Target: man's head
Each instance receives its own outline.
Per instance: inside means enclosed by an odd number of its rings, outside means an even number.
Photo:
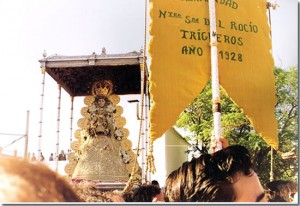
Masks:
[[[234,201],[237,202],[266,202],[267,200],[264,189],[261,184],[257,175],[253,170],[249,175],[245,175],[244,173],[238,172],[235,176],[235,180],[233,184],[233,190],[235,194],[235,198]]]
[[[182,163],[182,166],[170,174],[166,181],[165,192],[165,200],[168,201],[211,202],[232,202],[236,201],[249,202],[254,202],[261,199],[261,195],[264,195],[264,191],[254,171],[253,165],[251,161],[249,152],[244,146],[234,145],[236,146],[231,146],[211,154],[203,154],[199,157],[193,159],[189,162]],[[240,187],[242,182],[246,182],[252,185],[257,191],[248,190],[250,187]],[[248,193],[244,193],[244,189],[249,192]]]
[[[19,158],[7,157],[0,157],[0,202],[75,202],[82,201],[75,193],[72,189],[68,182],[62,177],[50,169],[46,166],[40,163],[30,162]]]

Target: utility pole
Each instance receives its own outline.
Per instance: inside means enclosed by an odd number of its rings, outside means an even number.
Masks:
[[[24,158],[27,159],[28,157],[28,139],[29,125],[29,113],[30,113],[28,109],[27,112],[26,125],[25,140],[25,145],[24,154]]]

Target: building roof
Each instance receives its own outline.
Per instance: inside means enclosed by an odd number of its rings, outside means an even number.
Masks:
[[[41,68],[45,68],[45,70],[56,82],[62,86],[62,88],[72,96],[86,96],[91,95],[91,87],[96,81],[103,80],[111,80],[114,85],[114,94],[120,95],[131,94],[141,94],[141,67],[140,65],[144,63],[143,51],[137,52],[136,51],[120,54],[107,54],[104,47],[101,54],[92,53],[91,55],[71,56],[58,55],[56,54],[47,57],[46,53],[43,54],[44,58],[39,60]],[[148,77],[147,65],[145,63],[145,78]]]
[[[182,145],[189,146],[190,144],[178,130],[177,128],[173,127],[172,127],[168,130],[167,130],[165,134],[166,138],[166,142],[168,142],[165,144],[172,145]]]

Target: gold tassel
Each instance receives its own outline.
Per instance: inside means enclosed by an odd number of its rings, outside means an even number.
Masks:
[[[150,171],[153,175],[156,171],[155,165],[154,163],[153,148],[153,141],[151,140],[150,142],[149,155],[147,155],[147,162],[146,171]]]
[[[131,191],[133,187],[133,183],[132,179],[133,181],[133,177],[131,174],[131,176],[127,182],[125,187],[122,192],[122,194],[123,194],[127,193]]]
[[[131,175],[129,179],[126,184],[125,188],[123,189],[122,194],[132,191],[133,186],[134,182],[135,181],[133,181],[136,174],[137,158],[138,155],[136,155],[136,158],[134,163],[133,166],[131,173]]]

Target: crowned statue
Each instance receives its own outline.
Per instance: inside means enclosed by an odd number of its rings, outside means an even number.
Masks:
[[[121,116],[123,109],[122,107],[117,105],[120,101],[120,97],[113,94],[113,83],[109,80],[103,80],[95,83],[92,88],[92,96],[86,96],[84,100],[86,106],[82,108],[81,113],[84,116],[78,122],[79,129],[75,131],[75,136],[77,140],[71,144],[73,152],[68,155],[69,164],[66,165],[65,170],[72,178],[76,178],[89,180],[93,180],[105,182],[124,182],[128,180],[133,168],[137,168],[135,174],[137,180],[141,178],[140,171],[140,167],[135,167],[133,163],[137,164],[136,159],[136,155],[132,150],[132,142],[128,139],[129,133],[128,129],[124,128],[127,120]]]

